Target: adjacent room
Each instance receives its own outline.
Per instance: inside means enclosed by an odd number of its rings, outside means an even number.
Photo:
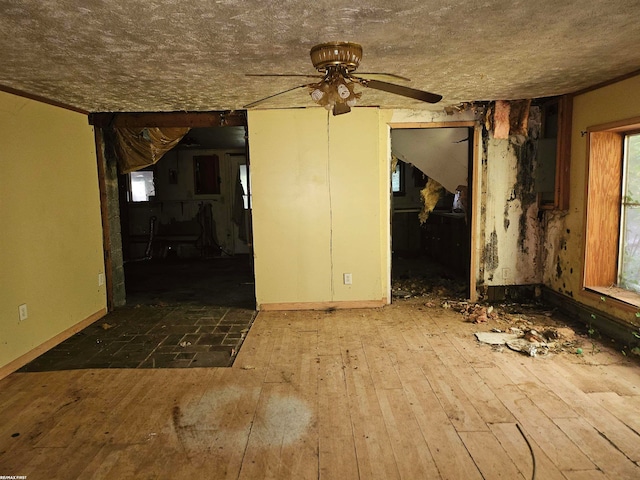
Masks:
[[[397,288],[392,294],[399,298],[410,296],[418,291],[423,292],[430,291],[444,286],[462,296],[469,297],[471,251],[470,226],[472,206],[468,204],[468,187],[472,172],[473,150],[473,127],[430,128],[396,128],[391,131],[392,181],[392,279]]]
[[[171,1],[37,2],[18,0],[0,6],[0,393],[0,475],[13,478],[446,479],[640,479],[640,297],[638,200],[640,189],[640,8],[636,1],[532,2],[346,2]]]

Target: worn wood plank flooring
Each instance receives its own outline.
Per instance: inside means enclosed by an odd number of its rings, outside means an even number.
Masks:
[[[508,350],[500,351],[477,342],[472,332],[492,327],[468,324],[454,311],[428,307],[414,299],[380,309],[315,312],[263,312],[258,316],[232,368],[80,370],[12,374],[0,382],[0,475],[26,475],[29,480],[57,478],[74,479],[122,478],[311,479],[530,479],[534,464],[524,435],[534,451],[537,479],[640,479],[640,365],[600,342],[581,356],[568,353],[532,358]]]

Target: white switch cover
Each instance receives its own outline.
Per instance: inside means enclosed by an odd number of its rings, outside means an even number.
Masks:
[[[510,269],[508,268],[503,268],[502,270],[502,274],[503,280],[508,280],[510,276]]]
[[[100,286],[104,285],[105,281],[104,273],[99,273],[98,276],[98,285]]]
[[[351,285],[352,283],[352,274],[350,273],[344,273],[343,276],[343,280],[345,285]]]
[[[19,317],[20,321],[23,321],[27,319],[28,317],[27,305],[25,304],[23,304],[19,306]]]

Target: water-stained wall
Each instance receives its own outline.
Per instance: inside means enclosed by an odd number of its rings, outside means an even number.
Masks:
[[[527,135],[512,135],[505,139],[494,139],[492,132],[484,128],[482,141],[481,196],[481,213],[479,234],[482,240],[478,276],[478,288],[493,286],[521,285],[542,283],[541,225],[538,219],[538,207],[534,176],[540,128],[539,108],[533,106],[530,110]]]

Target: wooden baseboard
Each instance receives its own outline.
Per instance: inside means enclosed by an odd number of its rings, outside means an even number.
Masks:
[[[273,303],[261,304],[258,306],[258,310],[263,311],[280,311],[303,310],[318,310],[341,309],[354,309],[375,308],[379,308],[388,304],[388,300],[384,298],[379,300],[351,301],[316,302],[302,302],[280,303]]]
[[[58,334],[30,351],[26,353],[4,366],[0,367],[0,379],[4,378],[22,367],[47,351],[51,349],[70,337],[106,315],[107,311],[105,307],[97,312],[93,314],[64,331]]]
[[[635,335],[637,332],[637,326],[615,316],[582,303],[575,299],[555,291],[547,287],[543,287],[542,292],[542,297],[545,302],[555,306],[572,321],[583,325],[587,328],[593,328],[603,335],[609,338],[614,339],[622,346],[639,346],[640,342]]]

